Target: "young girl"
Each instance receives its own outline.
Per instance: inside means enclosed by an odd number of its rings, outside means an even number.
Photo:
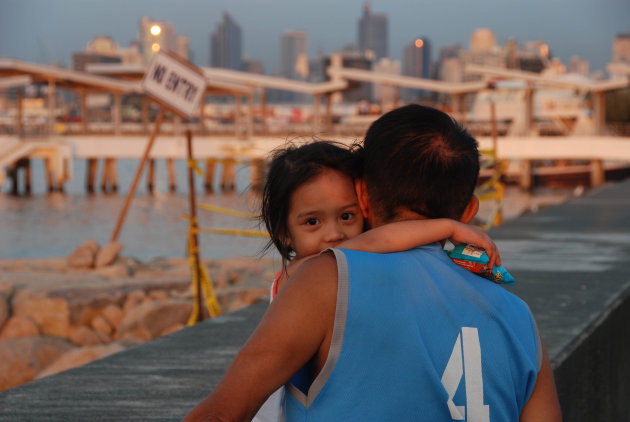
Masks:
[[[396,252],[447,239],[454,243],[470,243],[485,248],[490,259],[489,268],[495,263],[500,264],[500,259],[495,245],[482,229],[448,219],[436,219],[395,222],[364,232],[364,222],[354,187],[354,180],[358,175],[359,165],[356,154],[343,145],[325,141],[318,141],[297,147],[291,146],[277,150],[273,154],[263,192],[261,217],[270,235],[270,240],[265,249],[275,246],[281,255],[283,262],[283,268],[276,277],[272,286],[271,299],[275,297],[280,287],[305,259],[330,247],[339,247],[377,253]],[[253,420],[258,422],[269,421],[278,421],[282,413],[283,389],[279,389],[267,400]]]

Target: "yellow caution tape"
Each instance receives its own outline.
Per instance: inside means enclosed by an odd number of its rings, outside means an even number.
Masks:
[[[268,239],[269,235],[266,231],[248,230],[236,229],[218,228],[200,228],[201,231],[222,234],[238,235],[243,236],[260,237],[264,237]]]
[[[198,204],[199,208],[201,208],[205,210],[233,216],[247,218],[256,218],[259,217],[255,214],[247,212],[236,210],[220,207],[208,204]]]
[[[194,219],[189,219],[191,222],[189,233],[189,263],[191,268],[193,291],[193,309],[187,323],[188,326],[194,325],[198,321],[201,310],[199,306],[199,296],[202,292],[206,302],[205,303],[209,313],[210,317],[215,317],[221,314],[220,307],[216,298],[210,277],[204,265],[197,260],[195,253],[196,249],[193,245],[193,234],[197,229],[194,225]],[[198,286],[200,283],[202,291],[200,293]],[[200,276],[200,282],[198,278]]]
[[[200,228],[195,225],[195,227],[190,227],[189,230],[192,233],[199,233],[200,231],[212,233],[234,235],[244,236],[259,237],[263,237],[268,238],[269,236],[268,232],[264,231],[254,230],[239,229],[221,228]],[[190,221],[191,219],[189,216],[182,214],[181,217],[186,220]]]
[[[188,159],[187,162],[187,166],[190,168],[194,169],[195,171],[198,175],[202,175],[203,173],[201,169],[198,165],[197,161],[193,159]]]

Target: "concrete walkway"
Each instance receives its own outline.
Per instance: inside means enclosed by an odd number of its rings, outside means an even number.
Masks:
[[[630,412],[630,323],[630,187],[629,181],[607,184],[590,194],[505,224],[491,232],[499,247],[504,264],[516,278],[517,284],[511,290],[528,302],[537,320],[554,368],[565,421],[593,421],[624,420]],[[113,420],[181,420],[189,410],[212,390],[235,354],[255,327],[265,309],[264,303],[217,318],[91,364],[0,393],[0,420],[108,421]]]

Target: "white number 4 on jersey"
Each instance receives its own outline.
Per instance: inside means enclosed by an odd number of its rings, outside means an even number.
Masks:
[[[449,395],[447,403],[451,416],[453,420],[465,420],[469,422],[490,422],[489,405],[483,405],[483,385],[481,361],[481,351],[477,327],[463,327],[458,335],[450,357],[443,373],[441,381]],[[465,386],[466,406],[458,406],[454,404],[453,399],[461,380],[463,374],[465,374]]]

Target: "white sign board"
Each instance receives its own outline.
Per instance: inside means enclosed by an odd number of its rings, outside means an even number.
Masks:
[[[202,72],[183,59],[168,53],[161,51],[155,55],[146,72],[142,84],[144,92],[150,95],[174,111],[191,118],[198,108],[206,86],[206,82]]]

